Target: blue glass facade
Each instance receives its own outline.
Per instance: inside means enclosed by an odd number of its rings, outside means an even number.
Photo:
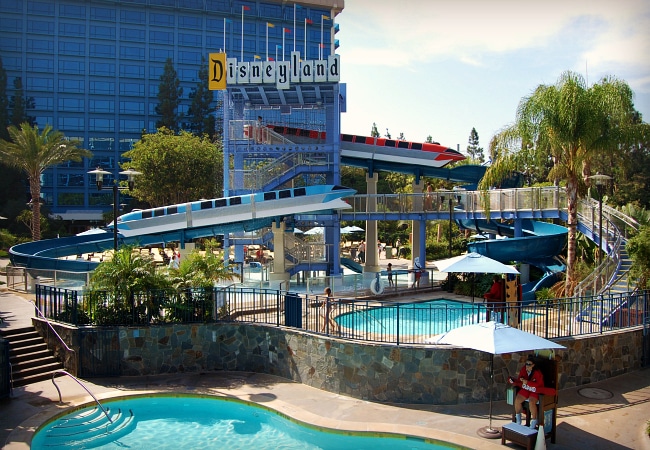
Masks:
[[[73,216],[75,211],[98,211],[98,220],[102,210],[108,210],[112,201],[112,194],[97,191],[87,172],[98,166],[113,173],[118,173],[122,153],[130,149],[144,130],[155,133],[158,84],[166,59],[171,58],[184,91],[178,113],[186,114],[190,105],[189,93],[196,85],[202,57],[225,48],[227,54],[252,62],[257,54],[263,60],[267,55],[276,58],[276,52],[298,50],[309,59],[327,58],[333,50],[333,21],[329,20],[321,27],[322,17],[336,14],[334,2],[327,1],[291,3],[278,1],[198,0],[152,0],[108,1],[54,0],[42,1],[20,0],[0,0],[0,53],[7,76],[8,97],[13,96],[13,79],[22,77],[25,96],[33,98],[35,109],[27,111],[40,127],[50,124],[70,138],[76,139],[95,154],[93,160],[59,166],[46,171],[42,180],[43,199],[52,212],[65,218]]]

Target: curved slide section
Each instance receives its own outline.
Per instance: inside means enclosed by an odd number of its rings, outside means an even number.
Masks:
[[[506,237],[506,239],[488,239],[468,244],[468,251],[478,253],[501,262],[517,261],[530,264],[542,270],[545,274],[538,280],[522,285],[522,301],[535,301],[535,292],[540,289],[552,286],[557,280],[557,273],[565,271],[565,267],[556,257],[561,254],[566,245],[568,234],[568,230],[564,227],[549,223],[526,219],[522,221],[522,237],[514,237],[515,233],[514,225],[508,224],[502,224],[494,221],[478,220],[464,220],[458,221],[461,228],[475,230],[480,233],[488,233]]]
[[[356,273],[363,273],[363,267],[358,263],[349,258],[341,257],[340,260],[340,264],[344,267]]]
[[[144,245],[210,236],[239,231],[250,231],[270,226],[272,222],[285,217],[300,214],[330,214],[336,210],[346,209],[350,207],[342,198],[354,195],[355,190],[336,185],[319,185],[273,191],[201,201],[131,212],[120,216],[117,221],[118,239],[122,244]],[[9,251],[12,264],[19,267],[78,272],[92,271],[99,263],[90,261],[62,259],[66,256],[105,251],[113,248],[113,224],[105,230],[99,230],[95,233],[24,243],[12,247]]]

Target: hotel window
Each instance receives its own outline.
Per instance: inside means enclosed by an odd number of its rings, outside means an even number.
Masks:
[[[73,42],[59,41],[59,52],[61,55],[84,56],[85,54],[85,43],[81,42]]]
[[[116,18],[116,10],[109,8],[91,7],[91,11],[90,16],[92,20],[103,21],[109,21],[114,22]]]
[[[84,93],[85,90],[84,87],[85,84],[83,80],[59,79],[58,88],[59,92],[72,93]]]
[[[71,5],[61,4],[59,10],[59,15],[63,17],[81,18],[85,20],[86,14],[86,8],[83,6],[75,5]]]
[[[91,118],[89,121],[90,129],[97,133],[102,131],[107,132],[114,132],[114,119],[95,118]]]
[[[90,47],[90,57],[96,57],[115,58],[115,45],[91,44]]]
[[[120,57],[125,59],[144,60],[145,54],[145,49],[141,47],[120,46]]]
[[[59,23],[59,33],[61,36],[80,37],[85,36],[85,25],[81,24],[63,23]]]
[[[149,53],[149,57],[150,61],[154,61],[165,62],[169,58],[173,58],[173,49],[168,50],[166,49],[162,49],[150,48]]]
[[[113,113],[115,108],[114,107],[114,101],[110,100],[90,100],[89,104],[90,104],[89,112],[94,113]]]
[[[174,36],[172,32],[167,32],[156,30],[150,31],[149,40],[151,43],[162,44],[172,45],[174,42]]]
[[[144,11],[128,10],[122,10],[120,13],[120,22],[125,23],[146,24],[146,14]]]
[[[145,87],[143,83],[120,83],[120,90],[119,94],[121,95],[134,96],[138,96],[142,97],[145,93]]]
[[[52,59],[38,58],[27,58],[27,70],[30,72],[41,72],[51,74],[54,70],[54,62]]]
[[[43,53],[54,54],[54,41],[43,40],[29,39],[27,41],[27,51],[31,53]]]
[[[83,118],[77,117],[59,117],[58,122],[58,129],[63,130],[67,132],[72,131],[84,131],[84,122]]]
[[[206,56],[199,52],[181,51],[183,52],[179,52],[179,62],[182,63],[197,65],[201,63],[202,56]]]
[[[120,36],[122,40],[126,41],[145,42],[145,30],[140,29],[122,28],[120,31]]]
[[[99,81],[90,81],[90,94],[106,94],[113,95],[115,92],[115,83],[111,82]]]
[[[104,26],[94,26],[90,28],[90,37],[93,38],[100,39],[115,40],[116,35],[116,31],[114,27]]]
[[[168,27],[174,27],[174,17],[173,15],[158,13],[150,13],[150,25],[156,25]]]
[[[276,18],[282,18],[282,10],[280,5],[271,5],[262,3],[259,7],[259,13],[261,17]],[[293,7],[291,7],[291,16],[293,19]]]
[[[39,96],[34,98],[34,109],[37,110],[51,111],[54,107],[54,99],[51,97],[43,97]]]
[[[83,99],[67,98],[58,98],[58,109],[63,112],[81,112],[85,111],[85,106],[84,108],[85,103]]]
[[[32,15],[46,15],[51,17],[55,17],[55,12],[54,3],[41,2],[29,1],[27,4],[27,10],[28,14]]]
[[[0,18],[0,30],[7,32],[18,32],[22,31],[22,22],[18,20],[6,18]]]
[[[28,32],[34,34],[40,34],[53,35],[55,27],[53,21],[46,21],[28,20],[27,27]]]
[[[144,102],[137,102],[122,101],[120,104],[120,114],[130,114],[145,115],[145,109]]]
[[[77,75],[81,75],[85,74],[85,61],[77,61],[59,60],[59,73],[73,74]]]
[[[141,65],[134,65],[120,64],[120,77],[135,78],[142,79],[145,75],[145,67]]]
[[[230,4],[229,0],[205,0],[206,9],[209,11],[222,11],[229,12],[230,10]]]
[[[26,82],[26,91],[46,91],[51,92],[54,88],[54,81],[52,78],[48,78],[30,77],[28,75]]]
[[[144,120],[135,120],[121,119],[120,122],[120,131],[123,133],[141,133],[144,127]]]
[[[109,76],[115,76],[115,64],[109,63],[104,63],[90,62],[90,75]]]
[[[178,16],[178,23],[179,27],[183,28],[187,28],[196,30],[200,30],[202,27],[202,21],[200,17]]]
[[[191,47],[202,47],[202,36],[195,34],[179,33],[178,38],[178,44],[181,45]]]

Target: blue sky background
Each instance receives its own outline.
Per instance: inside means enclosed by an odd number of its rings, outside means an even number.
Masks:
[[[569,70],[581,73],[591,85],[606,76],[614,76],[627,82],[635,93],[635,105],[646,123],[650,120],[650,0],[547,0],[540,2],[507,0],[346,0],[343,12],[338,16],[341,63],[341,81],[347,84],[347,112],[342,115],[342,133],[369,135],[374,121],[383,136],[388,128],[394,139],[402,132],[407,140],[423,142],[429,134],[442,144],[465,151],[472,126],[478,131],[481,146],[486,150],[493,135],[514,120],[518,104],[523,97],[530,95],[539,84],[554,84],[562,73]]]

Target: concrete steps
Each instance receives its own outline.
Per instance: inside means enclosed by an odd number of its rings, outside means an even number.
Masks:
[[[58,370],[63,369],[62,363],[56,359],[52,351],[49,350],[43,338],[41,338],[33,327],[27,327],[23,328],[3,330],[0,335],[9,341],[9,355],[12,368],[12,379],[13,387],[19,387],[40,381],[51,379],[53,373]]]

